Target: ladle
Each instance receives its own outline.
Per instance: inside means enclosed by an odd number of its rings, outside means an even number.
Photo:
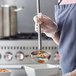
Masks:
[[[48,59],[50,59],[51,55],[49,52],[46,52],[42,50],[42,40],[41,40],[41,24],[40,23],[38,24],[38,51],[34,51],[31,53],[32,56],[37,62],[45,62],[48,61]],[[39,14],[40,13],[40,0],[37,0],[37,14]],[[39,19],[40,19],[40,16],[39,16]],[[40,56],[39,54],[41,54]],[[44,56],[42,56],[43,54]],[[38,56],[39,55],[39,56]],[[47,55],[47,56],[46,56]]]

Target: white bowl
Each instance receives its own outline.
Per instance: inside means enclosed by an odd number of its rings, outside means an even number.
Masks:
[[[9,72],[0,72],[0,76],[11,76],[11,72],[7,71]]]
[[[24,68],[25,66],[25,71],[27,75],[28,76],[56,76],[57,75],[59,71],[59,67],[53,66],[55,65],[47,64],[34,64],[30,65],[25,65]]]

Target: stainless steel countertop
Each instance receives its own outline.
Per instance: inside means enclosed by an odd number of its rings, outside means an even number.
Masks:
[[[10,75],[13,76],[27,76],[26,72],[25,71],[23,66],[26,66],[24,65],[0,65],[0,68],[6,69],[10,70],[12,74]],[[59,69],[59,71],[57,75],[53,75],[56,76],[62,76],[61,71],[61,69]],[[61,67],[58,65],[56,65],[56,67]],[[25,65],[29,65],[31,64],[27,64]]]

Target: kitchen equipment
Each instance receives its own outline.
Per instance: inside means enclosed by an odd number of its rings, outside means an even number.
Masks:
[[[40,63],[44,63],[48,61],[50,59],[51,55],[51,53],[46,52],[42,50],[42,46],[41,33],[41,24],[38,24],[38,51],[35,51],[31,53],[34,60],[35,60]],[[40,12],[40,0],[37,0],[37,14],[41,13]],[[41,56],[44,55],[45,55],[45,56]],[[40,18],[40,17],[39,16],[39,18]],[[39,54],[41,55],[38,55]],[[47,55],[48,56],[46,56],[46,55]]]
[[[2,13],[2,8],[0,8],[0,38],[3,38],[3,29],[2,31],[3,27],[3,24],[2,19],[3,21],[2,16],[3,11]]]
[[[3,68],[4,69],[4,68],[11,69],[11,70],[15,70],[16,74],[13,74],[13,71],[11,72],[11,76],[31,76],[32,75],[32,76],[61,76],[61,74],[60,74],[61,71],[59,70],[60,69],[60,66],[59,65],[52,65],[52,64],[25,64],[25,65],[4,65],[4,66],[3,65],[0,65],[0,68]],[[23,70],[25,71],[23,72]],[[18,72],[19,74],[17,74]],[[21,70],[18,69],[21,69]],[[22,71],[21,71],[22,70]],[[24,73],[25,72],[25,73]],[[23,73],[23,74],[22,74]]]
[[[37,35],[39,34],[35,33],[34,28],[34,23],[33,18],[36,13],[36,6],[35,8],[36,4],[36,0],[32,0],[30,3],[30,0],[5,0],[5,1],[3,0],[1,0],[0,3],[0,4],[4,4],[14,5],[18,7],[23,6],[26,8],[21,12],[19,12],[17,13],[18,21],[18,32],[24,32],[19,34],[18,34],[15,36],[2,38],[0,41],[0,68],[4,67],[2,68],[6,69],[11,70],[11,76],[27,76],[25,70],[20,66],[25,65],[29,64],[29,65],[33,64],[37,65],[35,64],[40,64],[34,60],[30,58],[27,59],[25,56],[26,55],[31,55],[31,52],[34,51],[38,50],[38,37]],[[42,35],[42,49],[46,51],[51,52],[51,57],[49,61],[47,62],[50,64],[59,64],[59,60],[58,62],[56,55],[58,50],[58,46],[54,43],[52,39],[43,34]],[[54,0],[49,1],[51,0],[41,0],[42,2],[41,1],[41,6],[42,12],[45,12],[43,13],[49,16],[51,16],[51,17],[54,21],[54,12],[53,14],[54,9],[53,7],[52,9],[53,5],[58,1]],[[57,76],[61,76],[61,74],[59,75],[55,75]],[[4,2],[3,3],[1,2],[3,1]]]
[[[34,51],[38,50],[38,34],[36,33],[22,33],[18,34],[14,37],[9,38],[11,37],[5,38],[0,40],[0,68],[8,69],[11,70],[12,74],[11,72],[11,76],[27,76],[25,70],[19,66],[24,65],[30,64],[28,65],[35,64],[39,64],[39,63],[35,61],[36,60],[30,58],[26,58],[25,55],[31,55],[31,52]],[[43,50],[45,50],[47,52],[51,52],[51,57],[49,61],[48,60],[48,64],[51,64],[56,65],[54,64],[59,64],[59,60],[56,59],[58,59],[56,55],[58,51],[58,47],[51,38],[48,37],[44,34],[42,34],[42,43],[43,47],[42,45]],[[61,74],[61,69],[60,72]],[[60,76],[62,75],[57,75]]]
[[[0,10],[0,38],[6,37],[15,36],[17,33],[17,11],[19,11],[23,9],[23,7],[19,8],[18,8],[15,6],[5,5],[1,5]]]
[[[24,33],[22,34],[23,33],[18,34],[16,35],[18,36],[13,37],[9,38],[11,37],[5,38],[2,40],[0,40],[0,64],[5,64],[3,65],[10,64],[27,64],[32,63],[30,64],[35,63],[39,63],[37,62],[36,62],[30,58],[27,59],[25,56],[26,55],[31,55],[31,52],[37,50],[38,50],[38,40],[37,33]],[[48,62],[48,63],[55,64],[57,63],[57,65],[59,61],[57,60],[56,55],[58,51],[58,47],[53,41],[53,40],[48,37],[44,34],[42,34],[42,43],[43,47],[42,45],[43,50],[47,51],[45,52],[50,52],[51,53],[51,57],[49,61]]]
[[[50,60],[51,54],[52,53],[43,51],[41,52],[35,51],[31,53],[33,55],[31,56],[36,62],[40,63],[44,63],[48,62],[49,58]]]
[[[0,72],[0,76],[11,76],[11,72],[9,71],[5,72]]]
[[[45,53],[47,52],[42,53],[42,52],[35,51],[31,53],[33,55],[25,55],[26,58],[33,58],[36,62],[40,63],[44,63],[48,62],[49,58],[50,60],[51,54],[49,52]]]
[[[33,64],[35,65],[31,64],[29,65],[25,65],[25,67],[24,65],[27,76],[57,76],[59,69],[59,67],[54,65],[48,64]]]

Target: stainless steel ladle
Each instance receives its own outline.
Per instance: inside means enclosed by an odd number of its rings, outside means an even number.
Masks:
[[[43,51],[42,49],[42,45],[41,34],[41,24],[38,24],[38,51],[33,51],[31,54],[35,61],[36,60],[38,63],[40,59],[41,61],[39,62],[45,62],[49,60],[51,56],[51,53]],[[40,0],[37,0],[37,14],[41,13],[40,12]],[[44,54],[48,54],[48,56],[42,57],[38,56],[39,53]],[[40,20],[40,15],[39,18]]]

